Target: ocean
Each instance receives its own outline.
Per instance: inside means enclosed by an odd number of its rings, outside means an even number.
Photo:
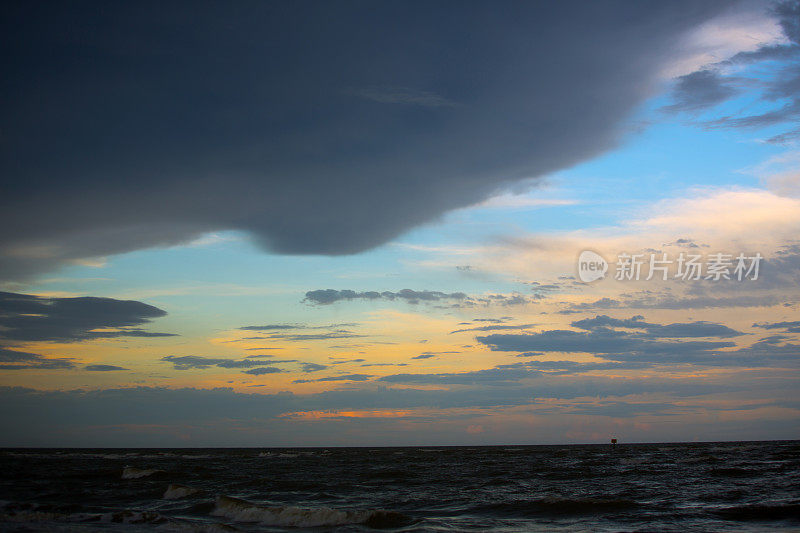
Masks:
[[[367,531],[377,529],[396,531],[609,531],[745,531],[800,530],[800,441],[765,442],[467,447],[202,449],[6,449],[0,451],[0,531],[210,531]]]

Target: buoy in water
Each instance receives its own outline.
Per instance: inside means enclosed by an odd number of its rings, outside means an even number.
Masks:
[[[617,443],[617,439],[616,438],[612,438],[611,440],[611,444],[614,445],[618,444]]]

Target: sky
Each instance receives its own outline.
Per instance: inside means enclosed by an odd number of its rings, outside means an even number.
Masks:
[[[797,439],[800,433],[800,2],[603,2],[261,2],[13,4],[0,15],[0,39],[8,62],[0,92],[0,446],[330,446],[527,444]]]

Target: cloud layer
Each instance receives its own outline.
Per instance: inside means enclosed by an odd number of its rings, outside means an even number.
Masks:
[[[594,156],[616,145],[624,118],[653,92],[663,66],[674,59],[674,46],[688,31],[723,11],[727,2],[510,3],[501,9],[487,3],[450,3],[404,4],[315,3],[312,9],[298,4],[211,4],[193,14],[189,25],[183,8],[145,2],[104,7],[18,4],[5,10],[1,29],[9,62],[4,73],[1,130],[8,133],[0,144],[2,279],[20,279],[80,259],[184,242],[210,230],[243,229],[269,250],[297,254],[351,254],[379,245],[412,227],[435,219],[445,211],[476,203],[507,184],[549,173]]]

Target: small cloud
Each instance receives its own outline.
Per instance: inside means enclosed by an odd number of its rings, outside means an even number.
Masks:
[[[469,328],[458,329],[450,332],[450,334],[460,333],[464,332],[483,331],[506,330],[517,330],[526,329],[534,326],[537,324],[521,324],[517,325],[503,324],[492,324],[494,325],[480,326]]]
[[[304,301],[314,304],[325,305],[340,301],[355,300],[401,300],[413,304],[421,302],[434,302],[444,300],[462,300],[468,297],[465,293],[446,293],[438,291],[403,289],[397,292],[386,291],[382,292],[325,289],[306,292]]]
[[[304,363],[301,367],[302,371],[306,373],[316,372],[327,369],[329,366],[315,363]]]
[[[303,302],[319,305],[326,305],[342,301],[364,300],[369,301],[401,301],[414,305],[422,303],[438,304],[445,308],[449,307],[456,308],[523,305],[536,302],[537,298],[524,296],[516,293],[508,294],[497,294],[471,295],[461,292],[448,293],[439,291],[403,289],[397,292],[387,291],[382,292],[326,289],[307,291]]]
[[[259,367],[248,370],[244,371],[245,374],[254,375],[260,375],[267,374],[280,373],[284,371],[280,368],[274,367]]]
[[[367,381],[373,377],[373,375],[359,374],[346,374],[348,375],[343,375],[326,377],[314,379],[304,379],[294,380],[293,383],[325,382],[344,381]]]
[[[440,352],[425,352],[419,355],[411,358],[413,359],[418,360],[433,358],[439,355],[454,354],[462,353],[458,351],[442,351]]]
[[[238,328],[239,330],[254,331],[288,330],[299,329],[303,327],[298,325],[282,324],[269,324],[267,325],[257,325],[245,326]]]
[[[249,358],[238,360],[223,358],[211,358],[200,356],[166,356],[161,358],[162,361],[169,362],[173,364],[175,370],[205,369],[214,366],[221,368],[234,369],[248,368],[285,363],[297,362],[297,360],[272,360],[266,361]]]
[[[109,371],[119,371],[130,370],[119,366],[112,365],[100,364],[93,364],[91,365],[86,365],[83,370],[92,371],[104,372]]]
[[[754,327],[771,330],[776,329],[780,329],[786,332],[795,333],[800,333],[800,321],[783,321],[785,322],[763,323],[754,323],[753,326]]]
[[[733,79],[722,77],[718,71],[711,69],[701,70],[679,77],[672,94],[675,103],[664,109],[671,112],[698,112],[715,106],[735,96],[738,91],[733,85]]]
[[[0,370],[17,370],[40,369],[54,370],[59,369],[72,369],[76,367],[71,358],[48,358],[39,354],[9,349],[0,347]]]

